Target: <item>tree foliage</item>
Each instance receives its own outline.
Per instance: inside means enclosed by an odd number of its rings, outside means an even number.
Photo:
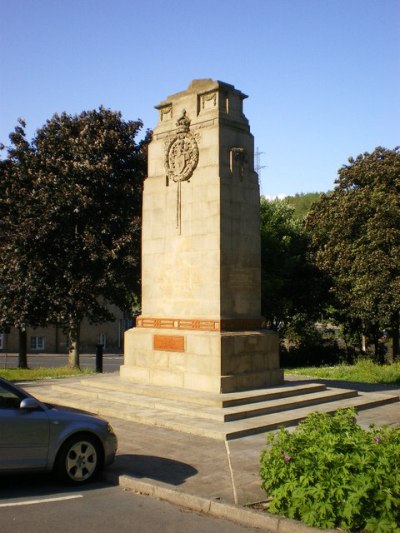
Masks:
[[[37,281],[42,278],[42,267],[31,241],[33,237],[36,241],[35,220],[41,217],[41,211],[36,203],[31,201],[33,186],[35,180],[34,159],[34,149],[26,139],[24,121],[19,118],[19,124],[10,135],[12,145],[9,149],[7,159],[0,161],[0,242],[1,259],[0,268],[0,322],[3,327],[15,326],[19,332],[19,367],[23,368],[27,367],[26,348],[26,329],[28,325],[37,326],[42,323],[42,318],[47,311],[45,300],[43,296],[43,289]]]
[[[119,113],[101,107],[97,110],[84,112],[79,115],[56,114],[38,131],[30,144],[26,139],[23,120],[10,137],[13,146],[8,149],[8,158],[1,163],[1,245],[2,262],[0,270],[0,321],[21,328],[57,322],[65,327],[72,343],[79,340],[79,323],[86,317],[93,323],[112,318],[105,304],[105,300],[127,309],[140,284],[140,236],[142,183],[146,172],[147,146],[149,135],[140,143],[135,140],[142,127],[142,121],[124,121]],[[80,364],[77,351],[72,366]]]
[[[313,322],[318,316],[326,302],[325,281],[318,270],[308,259],[308,237],[301,223],[294,215],[294,209],[284,200],[278,200],[268,201],[261,198],[261,251],[262,273],[262,311],[270,326],[284,334],[289,325],[293,326]]]
[[[390,328],[393,338],[393,350],[395,355],[399,353],[400,266],[400,148],[390,150],[378,146],[372,153],[364,153],[355,159],[349,158],[349,164],[340,168],[335,190],[321,197],[308,215],[306,225],[312,236],[312,246],[317,265],[334,280],[333,291],[349,317],[361,321],[365,330],[374,331]]]

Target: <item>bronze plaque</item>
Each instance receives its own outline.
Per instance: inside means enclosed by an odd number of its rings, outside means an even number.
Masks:
[[[170,351],[179,352],[185,352],[184,343],[184,336],[157,335],[154,335],[153,340],[153,346],[154,350]]]

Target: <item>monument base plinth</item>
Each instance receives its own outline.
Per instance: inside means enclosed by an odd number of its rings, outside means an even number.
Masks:
[[[182,388],[192,390],[222,393],[278,385],[283,383],[283,370],[279,368],[279,339],[275,332],[266,330],[231,332],[211,331],[198,331],[154,328],[134,328],[125,332],[125,359],[120,371],[121,379],[141,384]]]

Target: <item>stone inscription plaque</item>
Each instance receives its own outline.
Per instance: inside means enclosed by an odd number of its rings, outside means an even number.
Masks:
[[[168,351],[181,352],[185,352],[184,345],[184,336],[157,335],[153,335],[153,349],[156,350]]]

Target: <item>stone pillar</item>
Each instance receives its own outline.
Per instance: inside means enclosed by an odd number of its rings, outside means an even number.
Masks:
[[[149,147],[148,177],[145,182],[143,200],[142,267],[142,314],[138,317],[136,327],[125,333],[125,364],[121,368],[121,378],[140,383],[216,392],[228,392],[283,383],[283,371],[279,368],[278,339],[276,334],[263,328],[260,297],[260,234],[258,177],[253,168],[254,144],[247,118],[243,115],[242,104],[246,96],[231,85],[209,79],[193,81],[187,90],[171,96],[157,106],[160,118]]]

